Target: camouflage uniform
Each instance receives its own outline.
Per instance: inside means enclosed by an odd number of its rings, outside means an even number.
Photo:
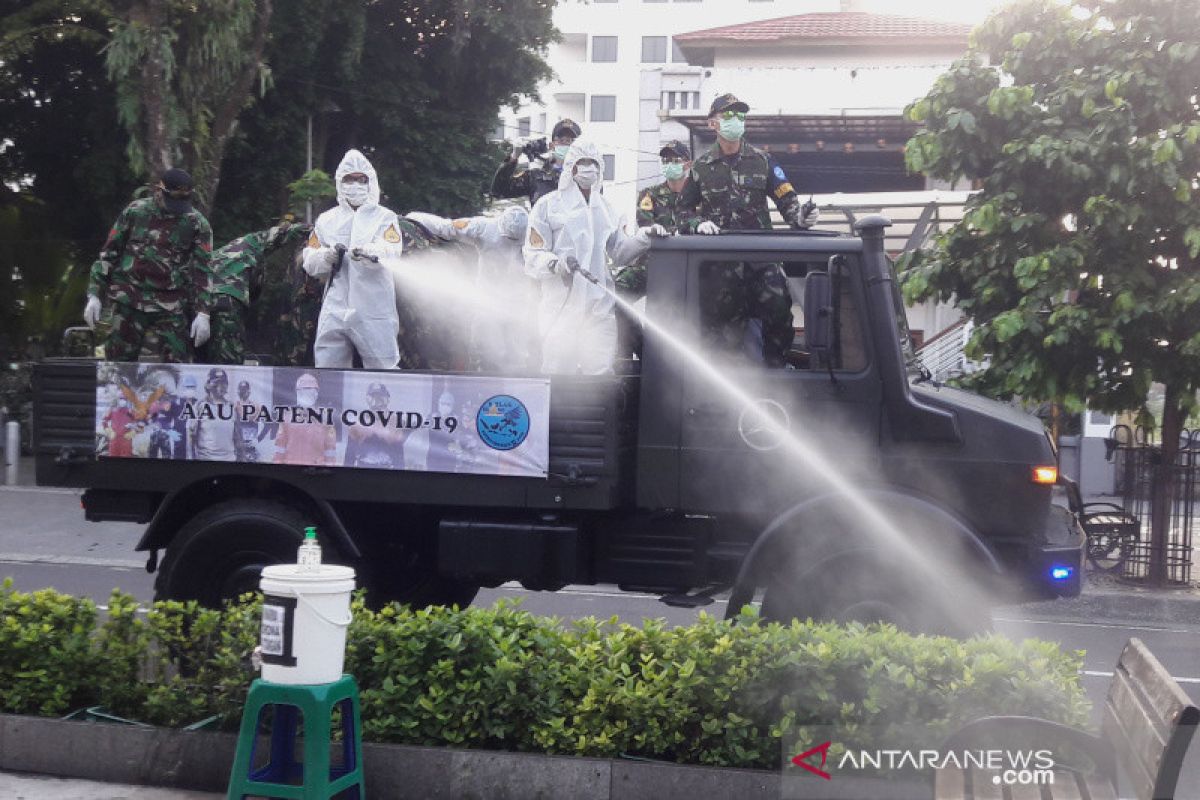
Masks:
[[[255,273],[266,256],[276,248],[307,237],[310,227],[302,225],[290,225],[286,222],[267,230],[251,233],[230,242],[215,252],[212,258],[212,268],[214,276],[211,337],[207,347],[207,362],[217,364],[243,364],[245,355],[246,321],[252,282],[257,282],[258,277]]]
[[[637,226],[641,228],[657,224],[661,225],[671,234],[692,232],[697,221],[698,211],[679,202],[684,192],[675,193],[665,181],[645,189],[640,193],[637,206]],[[614,277],[617,287],[632,300],[645,295],[646,281],[645,271],[647,255],[643,254],[631,264],[621,268]],[[683,187],[685,192],[691,183],[690,178]]]
[[[679,203],[696,210],[696,216],[687,221],[687,230],[693,233],[702,221],[711,220],[723,230],[770,230],[771,220],[766,200],[769,193],[785,220],[798,225],[801,213],[801,203],[783,171],[768,154],[742,141],[739,152],[725,157],[717,142],[693,164],[691,178],[681,194]],[[762,327],[762,356],[768,366],[783,367],[794,336],[791,307],[792,300],[781,265],[777,263],[709,263],[705,277],[707,284],[702,296],[703,336],[708,343],[734,350],[743,348],[748,320],[760,320]]]
[[[212,230],[206,218],[195,208],[178,215],[167,212],[158,196],[135,200],[122,211],[90,272],[88,294],[111,301],[113,326],[105,344],[107,359],[115,361],[136,361],[143,351],[169,362],[189,362],[187,313],[208,312],[211,306],[211,270]]]

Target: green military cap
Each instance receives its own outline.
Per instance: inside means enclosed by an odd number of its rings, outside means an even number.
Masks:
[[[660,158],[672,156],[681,158],[690,161],[692,157],[689,149],[681,140],[670,140],[662,145],[659,152]]]
[[[747,104],[741,101],[733,93],[726,93],[715,98],[710,107],[709,117],[728,110],[740,111],[744,113],[748,112],[749,108]]]
[[[562,135],[569,134],[575,138],[581,137],[581,128],[577,123],[570,119],[564,118],[555,125],[552,131],[552,138],[557,138]]]

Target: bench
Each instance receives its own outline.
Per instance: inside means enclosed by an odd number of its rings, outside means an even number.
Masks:
[[[1133,637],[1126,645],[1117,664],[1104,709],[1101,735],[1097,736],[1060,724],[1032,717],[1004,716],[983,718],[969,724],[947,739],[942,752],[966,752],[981,747],[1026,750],[1048,745],[1054,754],[1053,781],[1001,784],[998,772],[977,768],[977,764],[959,767],[950,765],[936,772],[935,800],[1116,800],[1119,763],[1137,800],[1173,800],[1186,751],[1200,719],[1200,711],[1139,639]],[[1082,754],[1087,765],[1071,765],[1059,753]]]

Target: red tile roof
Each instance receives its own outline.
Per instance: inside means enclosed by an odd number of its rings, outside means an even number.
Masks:
[[[874,39],[881,40],[940,39],[965,41],[972,28],[971,24],[860,12],[829,12],[805,14],[695,31],[677,35],[673,38],[680,43],[706,41],[774,42],[797,39]]]

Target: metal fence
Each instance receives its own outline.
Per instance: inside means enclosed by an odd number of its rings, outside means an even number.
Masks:
[[[1131,581],[1147,581],[1154,555],[1150,537],[1154,513],[1152,489],[1156,483],[1170,479],[1172,484],[1171,495],[1163,507],[1169,521],[1165,551],[1166,578],[1169,585],[1186,586],[1191,584],[1193,555],[1192,536],[1196,521],[1197,498],[1200,493],[1200,431],[1183,431],[1175,464],[1163,465],[1161,445],[1155,442],[1153,432],[1140,427],[1134,428],[1119,424],[1111,430],[1107,443],[1115,464],[1115,489],[1122,498],[1125,511],[1134,516],[1140,523],[1137,539],[1129,543],[1121,575]]]

